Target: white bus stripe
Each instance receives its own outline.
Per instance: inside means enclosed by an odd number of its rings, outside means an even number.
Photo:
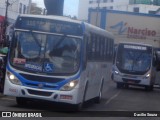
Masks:
[[[6,100],[11,101],[15,101],[15,99],[7,98],[1,98],[0,100]]]

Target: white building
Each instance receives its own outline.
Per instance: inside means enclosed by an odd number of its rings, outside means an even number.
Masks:
[[[79,0],[79,10],[78,19],[83,20],[87,20],[88,18],[88,9],[93,8],[95,9],[96,7],[97,9],[100,8],[112,10],[127,11],[131,12],[146,13],[153,13],[159,9],[160,7],[160,6],[154,5],[153,5],[150,3],[154,0],[138,0],[140,1],[136,0],[137,1],[131,0]]]
[[[16,19],[19,14],[26,14],[30,13],[30,10],[31,0],[8,0],[9,4],[8,9],[8,16],[7,14],[8,20],[9,22],[13,23]],[[5,16],[6,8],[6,0],[0,0],[0,14],[1,16]]]

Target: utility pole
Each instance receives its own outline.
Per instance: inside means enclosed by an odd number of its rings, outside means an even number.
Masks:
[[[5,17],[5,31],[6,29],[6,28],[8,24],[8,8],[10,4],[8,0],[6,0],[6,4]]]
[[[96,26],[98,26],[98,17],[99,9],[100,5],[99,7],[100,3],[100,0],[97,0],[98,5],[97,9],[96,22]]]
[[[8,25],[8,10],[9,4],[10,6],[9,0],[6,0],[6,4],[5,15],[4,28],[4,41],[3,45],[6,46],[7,42],[7,38],[6,34],[7,30],[6,32]]]

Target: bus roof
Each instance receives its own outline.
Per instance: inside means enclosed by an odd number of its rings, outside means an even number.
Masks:
[[[154,47],[152,45],[143,43],[139,43],[129,42],[121,42],[118,44],[130,44],[137,45],[141,45],[150,47]]]
[[[83,22],[76,20],[74,20],[68,17],[61,16],[51,15],[32,15],[26,14],[22,14],[18,16],[21,17],[25,17],[38,18],[51,19],[52,20],[53,19],[63,21],[76,23],[80,24]]]
[[[104,36],[106,36],[113,39],[114,38],[113,34],[105,30],[98,27],[84,22],[85,30],[87,32],[89,32],[97,34]]]
[[[52,19],[56,20],[69,22],[76,23],[82,25],[83,28],[83,32],[86,33],[93,33],[98,34],[104,36],[108,36],[108,37],[113,39],[113,33],[112,35],[109,31],[108,33],[107,31],[93,25],[89,24],[85,22],[83,22],[79,20],[74,20],[68,17],[61,16],[49,15],[34,15],[22,14],[18,16],[21,17],[27,17],[36,18],[49,19],[54,20]]]

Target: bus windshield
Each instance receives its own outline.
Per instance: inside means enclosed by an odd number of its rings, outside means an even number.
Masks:
[[[152,51],[151,47],[138,46],[126,45],[127,46],[123,45],[120,45],[118,49],[117,56],[116,64],[119,70],[124,73],[139,74],[139,75],[144,74],[150,69],[152,61]]]
[[[70,74],[75,73],[78,69],[80,65],[80,56],[81,40],[80,38],[65,36],[67,35],[61,35],[47,34],[37,33],[30,31],[16,31],[14,37],[14,39],[11,46],[10,58],[10,62],[12,66],[24,71],[32,72],[36,72],[46,74]]]

